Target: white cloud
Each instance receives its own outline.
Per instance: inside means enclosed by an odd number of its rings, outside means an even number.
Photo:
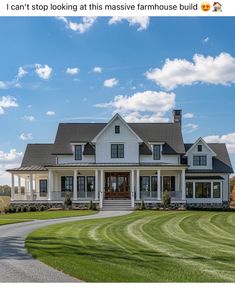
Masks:
[[[20,140],[24,140],[24,141],[28,140],[32,140],[33,138],[32,133],[22,133],[19,137]]]
[[[5,82],[1,81],[0,82],[0,89],[6,89],[7,88],[7,84]]]
[[[47,111],[46,114],[48,116],[54,116],[55,114],[55,112],[53,111]]]
[[[121,113],[124,118],[129,122],[166,122],[170,120],[164,115],[175,106],[175,94],[171,93],[151,91],[145,91],[136,93],[131,96],[125,96],[121,95],[115,96],[114,100],[110,102],[106,103],[97,104],[94,106],[101,108],[109,108],[114,109],[114,113]]]
[[[18,107],[18,105],[15,98],[14,98],[10,96],[2,96],[4,97],[0,98],[0,115],[3,114],[4,114],[5,110],[6,109],[12,107]]]
[[[196,131],[198,129],[199,125],[195,124],[189,123],[186,125],[184,125],[184,129],[186,133],[190,133]]]
[[[23,154],[22,152],[17,152],[16,149],[10,149],[10,151],[8,152],[0,151],[0,183],[5,184],[10,184],[10,174],[6,172],[6,169],[10,169],[12,168],[19,167],[22,160]]]
[[[17,79],[24,77],[28,72],[22,67],[19,67],[17,77]]]
[[[108,79],[104,81],[103,85],[106,87],[111,88],[117,85],[118,84],[118,80],[115,78],[110,78],[112,79]]]
[[[210,37],[207,37],[203,39],[203,43],[208,43],[210,39],[208,38]]]
[[[183,118],[187,119],[191,119],[195,116],[194,115],[193,113],[185,113],[183,116]]]
[[[66,73],[70,75],[75,75],[79,73],[80,71],[80,69],[76,67],[72,68],[67,68]]]
[[[102,73],[102,67],[95,66],[92,71],[95,73]]]
[[[51,77],[52,73],[52,68],[47,65],[47,64],[43,66],[43,65],[40,64],[36,64],[35,67],[35,71],[37,75],[41,78],[45,80],[47,80]]]
[[[31,122],[35,120],[35,117],[31,115],[26,115],[23,117],[23,121],[24,120]]]
[[[57,17],[57,19],[62,21],[66,24],[66,28],[67,28],[73,31],[81,33],[81,34],[84,33],[92,27],[97,17],[82,17],[82,19],[81,23],[73,22],[69,20],[65,17]]]
[[[154,81],[156,84],[161,86],[168,90],[171,90],[175,88],[179,85],[191,85],[200,82],[200,83],[228,85],[235,82],[235,59],[230,54],[226,53],[222,53],[216,57],[206,56],[195,54],[193,57],[193,61],[191,62],[185,59],[179,59],[177,58],[172,60],[168,59],[165,62],[162,69],[157,68],[149,70],[146,74],[147,79]]]
[[[233,133],[231,133],[220,136],[218,135],[213,135],[207,136],[203,138],[207,143],[225,143],[229,152],[233,154],[235,154],[235,132]]]
[[[114,24],[121,22],[124,20],[128,21],[129,25],[132,26],[138,26],[138,31],[145,30],[148,28],[149,24],[149,17],[145,16],[147,17],[112,17],[109,21],[108,23],[111,25]]]

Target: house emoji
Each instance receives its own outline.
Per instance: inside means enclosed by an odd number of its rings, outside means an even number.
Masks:
[[[218,2],[214,2],[213,7],[214,8],[213,12],[222,12],[222,5]]]

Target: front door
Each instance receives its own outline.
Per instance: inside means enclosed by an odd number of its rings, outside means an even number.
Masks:
[[[108,199],[128,199],[130,198],[129,185],[129,173],[127,172],[106,172],[105,175],[105,198]]]

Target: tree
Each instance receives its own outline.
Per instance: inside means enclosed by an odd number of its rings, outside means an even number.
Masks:
[[[65,209],[68,210],[72,208],[72,202],[71,198],[70,193],[66,192],[64,202]]]
[[[171,197],[169,192],[166,190],[163,192],[163,202],[164,208],[165,208],[170,205],[171,201]]]

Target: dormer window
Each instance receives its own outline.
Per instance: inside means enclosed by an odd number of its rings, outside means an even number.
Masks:
[[[160,154],[161,146],[159,145],[153,145],[153,159],[156,160],[160,160]]]
[[[115,134],[120,134],[120,126],[119,125],[115,125]]]
[[[74,153],[75,157],[75,160],[82,160],[82,145],[75,145]]]
[[[202,145],[198,145],[197,148],[198,152],[202,152]]]

